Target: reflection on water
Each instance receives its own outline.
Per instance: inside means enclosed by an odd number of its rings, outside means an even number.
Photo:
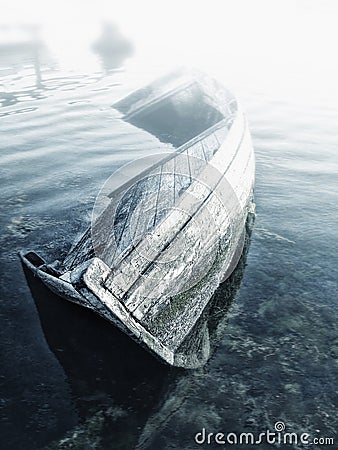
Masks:
[[[0,74],[3,76],[9,75],[30,67],[34,70],[35,78],[35,88],[42,88],[42,67],[53,64],[46,47],[39,35],[39,28],[34,26],[10,27],[0,26]],[[5,106],[12,104],[16,97],[15,93],[4,91],[0,92],[0,98]]]
[[[114,23],[107,22],[102,25],[101,35],[92,46],[93,50],[101,59],[103,69],[106,74],[113,70],[121,67],[126,59],[132,55],[133,49],[131,42],[129,40],[122,36],[118,28]]]
[[[47,69],[51,69],[55,64],[50,56],[47,48],[39,36],[39,32],[38,28],[33,26],[19,27],[15,28],[2,26],[0,29],[0,75],[1,79],[0,88],[0,104],[4,107],[13,105],[25,99],[30,98],[37,99],[44,98],[44,89],[42,71]],[[28,112],[34,110],[34,108],[28,108],[23,111]],[[26,76],[19,75],[15,76],[18,72]],[[0,113],[0,118],[5,113]],[[29,85],[25,83],[29,80]]]
[[[25,97],[41,99],[47,93],[43,91],[50,89],[50,83],[57,64],[46,44],[40,36],[40,30],[38,26],[12,26],[0,25],[0,106],[10,106],[20,101]],[[121,68],[127,58],[133,54],[133,47],[131,42],[120,33],[116,25],[106,22],[102,27],[101,36],[92,44],[92,49],[101,61],[103,73],[107,75]],[[67,84],[70,81],[67,76]]]

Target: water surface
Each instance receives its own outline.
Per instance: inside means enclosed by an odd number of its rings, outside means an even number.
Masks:
[[[62,258],[73,242],[88,227],[92,206],[100,188],[113,171],[126,162],[157,150],[156,141],[140,142],[137,131],[132,135],[124,130],[111,105],[127,91],[136,76],[135,67],[131,66],[132,73],[119,71],[103,76],[99,70],[83,74],[47,69],[42,75],[44,85],[36,88],[33,74],[22,69],[13,81],[12,75],[6,75],[7,92],[12,92],[0,108],[1,152],[1,329],[1,448],[8,450],[34,450],[42,448],[126,448],[177,449],[198,448],[193,436],[204,427],[211,432],[273,431],[275,421],[282,420],[290,432],[307,432],[314,436],[335,437],[338,421],[338,354],[337,257],[338,251],[337,210],[338,198],[337,105],[319,97],[285,96],[277,85],[272,89],[233,75],[229,82],[236,88],[249,121],[256,153],[256,188],[257,218],[240,291],[227,316],[227,325],[220,330],[220,341],[210,361],[203,369],[194,371],[172,371],[160,364],[114,328],[92,315],[58,299],[23,272],[17,253],[24,248],[38,250],[49,259]]]

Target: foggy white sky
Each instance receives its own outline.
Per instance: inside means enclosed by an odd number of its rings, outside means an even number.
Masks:
[[[132,0],[117,1],[109,0],[52,0],[32,0],[25,2],[21,0],[2,1],[0,23],[40,23],[43,27],[41,33],[51,48],[55,50],[60,58],[80,68],[86,61],[85,53],[89,45],[98,35],[101,21],[110,20],[117,22],[124,33],[134,41],[136,48],[136,58],[155,65],[185,64],[206,68],[212,71],[250,73],[250,77],[261,80],[265,84],[280,82],[282,89],[292,89],[292,83],[296,84],[298,90],[306,87],[307,93],[313,84],[324,95],[329,96],[338,78],[338,64],[336,56],[336,47],[338,40],[338,2],[334,0],[214,0],[201,1],[181,0]]]

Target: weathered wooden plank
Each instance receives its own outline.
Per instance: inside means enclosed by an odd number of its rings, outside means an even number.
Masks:
[[[171,209],[175,207],[175,175],[174,171],[175,163],[175,157],[173,159],[167,162],[162,166],[162,170],[161,185],[158,193],[157,202],[156,215],[154,219],[154,226],[157,226],[164,217],[169,213]]]
[[[129,210],[128,216],[126,219],[124,228],[119,245],[119,249],[122,253],[128,248],[135,245],[139,239],[154,228],[154,219],[156,215],[156,210],[157,196],[160,189],[162,168],[159,167],[156,172],[153,172],[137,183],[137,186],[131,188],[135,193],[133,208]],[[114,261],[115,266],[118,261]]]
[[[178,199],[184,193],[191,183],[192,181],[189,170],[187,149],[175,157],[174,165],[175,177],[175,198]]]
[[[210,161],[212,158],[215,152],[218,150],[219,146],[217,139],[211,133],[211,135],[202,140],[201,142],[203,149],[205,155],[206,161]]]
[[[140,319],[154,306],[152,301],[158,302],[158,298],[174,295],[175,291],[185,291],[190,286],[195,284],[204,273],[206,267],[208,267],[207,255],[216,255],[215,248],[221,239],[230,229],[231,223],[237,215],[237,210],[229,211],[215,192],[212,192],[190,221],[188,221],[181,231],[163,251],[150,267],[151,271],[137,281],[129,294],[129,304],[132,297],[138,297],[138,301],[133,303],[138,305],[134,312],[135,316]],[[167,278],[173,281],[173,283],[166,283]]]
[[[177,233],[181,230],[189,218],[189,215],[192,216],[209,193],[200,183],[195,183],[190,186],[190,191],[188,195],[184,195],[178,206],[181,211],[172,211],[160,224],[156,231],[149,234],[146,239],[142,240],[131,253],[121,263],[119,267],[114,270],[107,280],[107,287],[120,298],[122,299],[137,280],[140,275],[145,272],[151,263],[166,246],[168,246]],[[183,168],[187,174],[189,171],[187,153],[175,157],[176,162],[179,161],[181,167],[186,164]],[[212,173],[205,176],[205,184],[210,186],[212,190],[218,182],[217,177]],[[126,300],[126,304],[133,310],[137,307],[139,301],[130,300]],[[210,172],[213,167],[207,167],[206,172]],[[214,145],[217,145],[216,139],[214,139]]]

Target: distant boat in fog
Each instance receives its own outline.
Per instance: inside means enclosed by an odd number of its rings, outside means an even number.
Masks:
[[[113,69],[121,67],[127,58],[131,56],[133,52],[133,47],[130,41],[121,34],[117,26],[112,23],[105,23],[102,28],[101,36],[94,43],[92,47],[93,51],[99,56],[102,62],[104,69],[108,72]]]

